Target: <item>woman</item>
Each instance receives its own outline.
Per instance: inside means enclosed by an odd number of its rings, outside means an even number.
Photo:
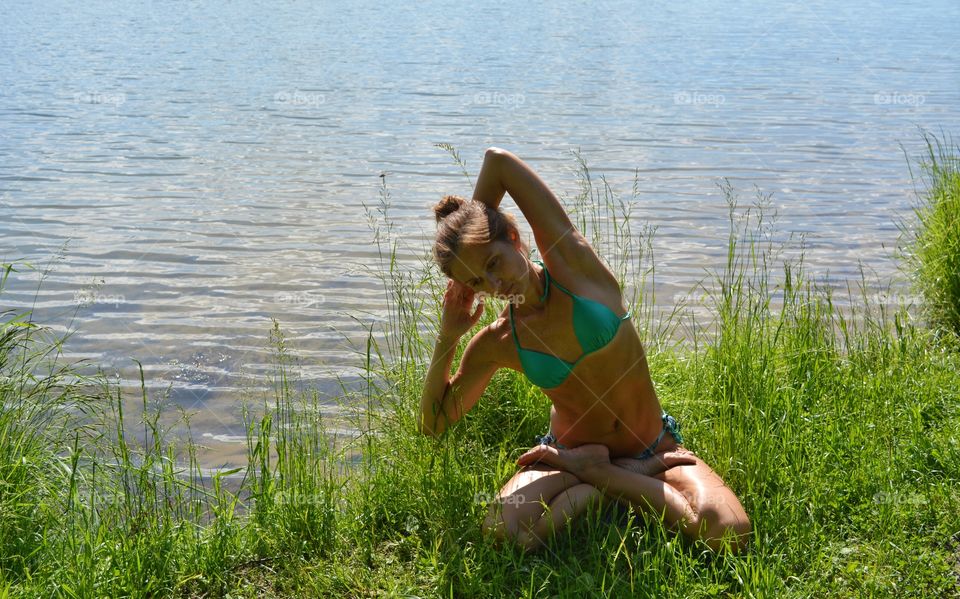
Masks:
[[[440,331],[421,399],[420,431],[436,437],[475,405],[495,371],[504,367],[521,371],[551,399],[551,431],[518,459],[519,471],[503,486],[484,523],[484,531],[499,540],[512,540],[527,549],[539,549],[550,535],[598,501],[609,499],[661,515],[666,523],[687,538],[704,540],[710,547],[740,549],[747,541],[751,524],[738,499],[710,467],[684,447],[675,420],[661,411],[638,334],[629,321],[617,280],[571,222],[555,195],[528,165],[507,150],[487,149],[472,201],[448,195],[434,208],[438,224],[435,259],[450,279],[444,298]],[[483,298],[488,295],[506,296],[509,302],[500,317],[471,338],[454,377],[448,376],[459,339],[479,321],[484,309]],[[530,262],[513,218],[496,209],[508,192],[531,226],[543,263]]]

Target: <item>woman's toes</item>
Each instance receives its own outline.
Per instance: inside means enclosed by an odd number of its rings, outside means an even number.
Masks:
[[[698,462],[692,453],[686,452],[673,451],[661,454],[658,456],[666,468],[670,468],[682,465],[694,465]]]

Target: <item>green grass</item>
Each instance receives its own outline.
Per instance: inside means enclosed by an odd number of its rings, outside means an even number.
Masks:
[[[926,314],[932,326],[952,335],[960,336],[960,152],[946,137],[942,140],[932,134],[924,133],[928,153],[921,165],[921,181],[923,188],[915,207],[915,224],[911,227],[904,227],[906,241],[904,249],[905,262],[914,276],[915,285],[923,297]]]
[[[581,192],[567,203],[579,227],[599,246],[632,294],[660,400],[681,421],[687,444],[716,469],[741,498],[755,526],[749,551],[734,557],[679,543],[656,520],[595,513],[559,535],[546,550],[534,555],[492,546],[479,533],[487,501],[514,471],[514,461],[547,426],[549,402],[518,374],[501,370],[476,408],[437,441],[414,432],[420,389],[436,331],[443,282],[425,254],[419,265],[396,261],[400,239],[389,219],[389,190],[367,214],[382,257],[379,269],[391,317],[370,332],[357,357],[366,383],[360,391],[342,391],[361,436],[348,446],[330,444],[317,395],[298,382],[296,360],[277,325],[270,333],[275,352],[274,393],[247,409],[248,467],[208,478],[196,463],[197,446],[159,426],[164,397],[125,397],[104,377],[80,377],[57,358],[62,341],[31,321],[29,313],[7,312],[0,323],[0,596],[253,596],[590,597],[594,596],[921,597],[958,595],[957,553],[960,536],[960,353],[907,311],[870,303],[867,288],[838,303],[830,290],[807,278],[802,261],[780,262],[768,205],[739,208],[730,187],[730,231],[727,266],[703,283],[710,319],[695,323],[682,312],[653,314],[651,228],[632,234],[628,206],[605,183],[598,188],[581,162]],[[360,461],[346,467],[347,456],[357,451]]]

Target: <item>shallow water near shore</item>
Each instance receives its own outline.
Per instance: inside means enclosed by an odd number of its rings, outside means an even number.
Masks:
[[[379,260],[362,204],[376,205],[384,173],[392,199],[390,216],[402,238],[397,259],[411,267],[430,246],[429,206],[443,193],[470,194],[469,181],[436,142],[453,143],[475,177],[484,147],[506,146],[524,158],[566,199],[578,194],[574,149],[624,197],[631,198],[634,220],[658,226],[654,244],[658,303],[668,309],[726,256],[727,206],[716,182],[727,177],[748,202],[755,187],[772,195],[780,235],[804,234],[808,270],[838,284],[859,278],[859,261],[881,281],[895,277],[896,216],[909,213],[914,188],[904,155],[917,156],[923,143],[916,127],[957,132],[960,121],[960,70],[953,41],[960,38],[960,6],[947,2],[835,6],[829,3],[653,6],[612,3],[603,7],[532,5],[481,11],[440,1],[410,8],[331,4],[264,8],[243,2],[226,11],[201,4],[171,8],[151,3],[96,2],[83,6],[17,3],[5,5],[0,40],[0,74],[6,83],[0,97],[0,257],[44,264],[68,244],[38,292],[36,277],[15,278],[3,296],[3,307],[36,307],[36,321],[79,330],[66,346],[67,356],[117,370],[136,388],[134,358],[143,362],[148,388],[191,412],[194,433],[212,450],[200,458],[211,467],[243,460],[240,391],[261,386],[270,371],[269,319],[278,319],[300,360],[303,382],[334,398],[342,381],[355,382],[367,329],[388,319],[382,286],[369,271]],[[330,417],[336,421],[340,408],[331,400]]]

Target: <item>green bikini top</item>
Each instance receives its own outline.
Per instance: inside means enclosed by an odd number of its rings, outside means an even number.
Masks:
[[[605,347],[617,334],[621,322],[630,318],[630,311],[622,317],[618,317],[613,311],[599,302],[575,295],[551,278],[543,262],[535,261],[543,267],[546,278],[544,291],[540,301],[545,301],[549,294],[551,283],[571,297],[573,304],[573,320],[574,332],[584,353],[574,362],[569,362],[553,355],[521,347],[517,334],[514,319],[512,302],[509,307],[511,326],[523,370],[526,376],[533,384],[546,389],[556,387],[563,383],[577,364],[587,356]]]

